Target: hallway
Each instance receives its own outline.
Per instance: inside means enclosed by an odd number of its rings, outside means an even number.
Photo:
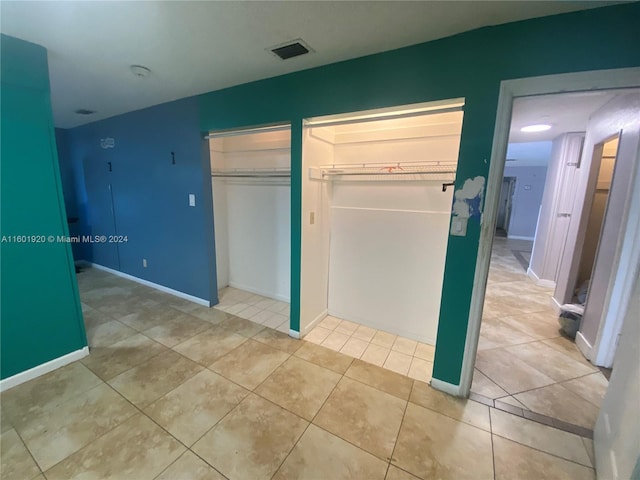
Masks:
[[[527,277],[526,272],[533,242],[496,237],[494,241],[472,391],[488,402],[495,401],[496,406],[504,404],[533,413],[525,413],[533,418],[537,414],[555,419],[554,424],[567,423],[592,431],[608,384],[607,380],[600,370],[585,359],[573,342],[560,334],[556,313],[550,305],[551,289],[537,286]]]

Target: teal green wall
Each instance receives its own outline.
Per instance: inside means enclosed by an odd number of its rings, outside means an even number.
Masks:
[[[460,97],[466,98],[456,188],[460,188],[466,179],[488,174],[499,89],[501,80],[571,72],[640,66],[640,4],[633,3],[480,29],[440,40],[213,92],[200,96],[201,130],[223,129],[282,122],[292,122],[292,240],[291,317],[293,330],[299,330],[301,209],[301,122],[306,117]],[[433,377],[452,384],[459,384],[480,231],[479,221],[470,219],[466,237],[450,237],[448,247]]]
[[[50,100],[46,49],[42,47],[2,35],[0,43],[1,55],[1,134],[0,159],[1,189],[0,226],[1,246],[0,375],[3,379],[87,346],[70,244],[45,241],[48,236],[68,235],[67,224],[58,163]],[[13,243],[11,236],[45,236],[44,243]]]

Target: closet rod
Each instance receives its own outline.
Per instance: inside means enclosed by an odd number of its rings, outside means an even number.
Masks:
[[[238,136],[242,135],[273,132],[290,130],[291,128],[290,124],[285,124],[283,125],[277,125],[244,129],[238,130],[226,130],[214,132],[210,133],[203,138],[210,139],[217,138]]]
[[[450,107],[425,111],[413,112],[391,115],[387,115],[375,117],[371,117],[329,121],[324,122],[320,121],[305,121],[305,127],[320,127],[344,125],[359,123],[398,119],[409,118],[427,115],[449,113],[463,111],[463,106],[457,106],[455,107]]]
[[[377,175],[391,176],[392,175],[440,175],[455,174],[457,170],[443,171],[427,171],[429,172],[421,171],[412,171],[404,171],[382,172],[349,172],[341,170],[335,172],[325,171],[321,172],[323,176],[341,175],[355,176],[364,175],[368,176]]]
[[[263,173],[239,173],[227,172],[223,173],[221,172],[219,173],[212,173],[210,177],[217,178],[290,178],[292,174],[283,172]]]

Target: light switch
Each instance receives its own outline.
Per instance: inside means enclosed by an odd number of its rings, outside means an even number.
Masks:
[[[467,218],[456,216],[452,220],[451,225],[450,234],[456,236],[466,236],[467,224]]]
[[[310,225],[311,225],[315,224],[315,212],[310,212]]]
[[[195,202],[195,194],[189,194],[189,206],[194,207],[196,203]]]

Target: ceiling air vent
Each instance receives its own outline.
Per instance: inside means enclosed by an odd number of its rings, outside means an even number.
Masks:
[[[79,109],[74,112],[75,113],[79,115],[83,115],[85,116],[94,114],[97,111],[85,109]]]
[[[313,50],[300,39],[298,39],[291,42],[285,44],[270,48],[269,50],[275,55],[279,57],[280,59],[285,60],[312,52]]]

